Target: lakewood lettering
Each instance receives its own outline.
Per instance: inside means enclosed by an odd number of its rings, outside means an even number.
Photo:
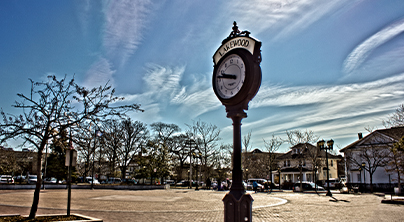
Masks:
[[[242,48],[247,50],[248,51],[252,54],[254,53],[255,41],[254,39],[247,37],[243,37],[245,36],[241,37],[237,37],[228,41],[219,48],[214,55],[214,63],[217,64],[222,57],[234,49],[238,48]]]
[[[224,45],[222,49],[224,50],[223,54],[219,51],[220,56],[222,56],[227,53],[230,49],[237,47],[246,47],[246,49],[249,45],[249,40],[245,39],[235,39],[237,40],[233,40]]]

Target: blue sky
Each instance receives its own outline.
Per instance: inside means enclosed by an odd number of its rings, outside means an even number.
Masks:
[[[369,0],[365,1],[345,0],[326,1],[320,0],[285,0],[179,1],[148,1],[144,0],[112,1],[81,0],[73,1],[17,1],[5,0],[0,2],[0,106],[8,113],[17,112],[11,106],[17,98],[16,93],[28,93],[30,88],[28,77],[36,81],[44,80],[47,75],[75,77],[80,84],[91,87],[110,82],[120,96],[125,96],[127,102],[141,104],[145,112],[131,114],[132,118],[148,124],[159,121],[178,124],[183,130],[194,120],[199,120],[217,125],[221,130],[222,143],[232,142],[232,121],[226,118],[225,110],[213,92],[211,82],[213,67],[212,56],[221,43],[230,33],[233,21],[237,21],[240,30],[249,30],[253,36],[262,42],[262,84],[257,96],[249,103],[248,118],[242,120],[242,135],[252,130],[252,147],[263,148],[263,139],[270,139],[272,134],[286,139],[285,130],[311,130],[325,140],[333,139],[338,147],[342,148],[357,139],[357,132],[365,133],[364,126],[383,128],[382,121],[404,102],[404,0]],[[281,151],[289,149],[285,144]]]

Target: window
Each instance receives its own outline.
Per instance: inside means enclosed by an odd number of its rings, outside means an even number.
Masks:
[[[357,174],[357,181],[360,182],[361,182],[361,174],[359,174],[361,173]]]
[[[331,167],[333,167],[333,160],[331,160]]]
[[[303,166],[306,166],[306,160],[303,160]]]
[[[284,162],[284,167],[286,167],[286,159]]]
[[[288,160],[288,166],[290,166],[290,160]]]

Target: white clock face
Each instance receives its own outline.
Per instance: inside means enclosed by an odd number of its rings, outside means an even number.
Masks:
[[[218,68],[215,75],[215,85],[218,93],[221,98],[228,99],[234,97],[240,90],[244,83],[245,77],[245,65],[243,59],[239,55],[235,54],[231,54],[224,59]]]

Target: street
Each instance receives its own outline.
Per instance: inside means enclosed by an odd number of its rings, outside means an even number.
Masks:
[[[119,221],[223,221],[223,206],[222,199],[226,192],[200,190],[200,191],[185,189],[151,190],[136,191],[116,190],[78,190],[72,190],[72,199],[71,212],[102,219],[106,222]],[[251,194],[254,199],[253,206],[253,221],[378,221],[404,221],[404,205],[381,204],[382,197],[371,194],[364,194],[360,195],[335,193],[332,198],[316,194],[285,192],[274,192],[270,194],[264,193]],[[33,190],[0,190],[0,214],[15,214],[28,215],[33,197]],[[48,189],[41,191],[38,214],[66,214],[67,198],[67,190],[52,190]]]

